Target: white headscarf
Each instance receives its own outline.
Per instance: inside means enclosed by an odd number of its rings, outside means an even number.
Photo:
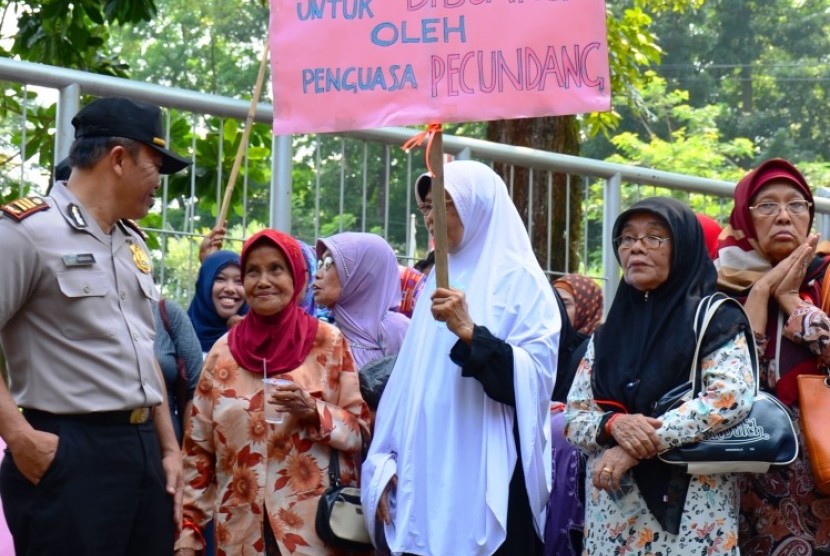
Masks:
[[[458,338],[432,317],[430,297],[436,286],[432,271],[379,406],[371,448],[362,469],[362,500],[368,527],[373,534],[377,503],[392,474],[398,476],[397,489],[390,498],[394,523],[384,528],[391,552],[439,555],[489,556],[505,541],[509,485],[517,459],[513,432],[514,414],[518,417],[519,443],[528,496],[537,532],[542,539],[551,474],[551,455],[549,443],[549,404],[555,378],[560,319],[551,288],[535,258],[527,233],[502,181],[488,166],[472,161],[454,161],[445,166],[445,185],[464,226],[462,244],[448,259],[451,286],[465,291],[471,319],[513,347],[516,410],[488,397],[477,379],[461,376],[461,371],[448,356]]]

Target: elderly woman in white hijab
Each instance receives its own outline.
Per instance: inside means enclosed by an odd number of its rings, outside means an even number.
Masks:
[[[365,517],[376,546],[396,554],[488,556],[541,553],[551,473],[549,434],[549,400],[553,389],[559,331],[561,323],[553,293],[533,253],[527,233],[501,179],[489,167],[473,161],[457,161],[445,165],[450,288],[436,288],[435,274],[431,272],[378,409],[373,440],[362,470],[362,499]],[[424,174],[415,184],[420,208],[429,231],[433,233],[431,178]]]

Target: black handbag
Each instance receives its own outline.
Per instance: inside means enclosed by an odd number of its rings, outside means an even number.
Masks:
[[[754,338],[751,331],[747,331],[746,335],[755,385],[755,397],[749,414],[739,423],[728,429],[712,434],[695,443],[684,445],[667,451],[659,455],[659,459],[668,464],[684,466],[688,474],[710,474],[740,472],[764,473],[772,466],[787,466],[796,459],[798,452],[798,441],[791,417],[787,408],[775,397],[758,389],[758,361]],[[690,373],[690,381],[669,391],[656,403],[654,415],[658,416],[696,397],[702,388],[702,378],[697,374],[699,353],[707,327],[719,307],[725,303],[733,303],[743,311],[743,307],[735,300],[719,293],[703,298],[698,307],[694,329],[697,336],[697,343]]]
[[[339,468],[339,455],[337,451],[332,449],[329,470],[330,486],[322,495],[318,505],[315,524],[317,534],[325,543],[331,546],[354,550],[367,550],[373,548],[363,515],[359,487],[341,486]]]

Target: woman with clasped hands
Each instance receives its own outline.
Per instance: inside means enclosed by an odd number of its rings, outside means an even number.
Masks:
[[[802,373],[823,374],[830,365],[830,320],[822,308],[822,288],[827,279],[828,257],[816,255],[818,235],[810,233],[814,217],[813,197],[805,178],[792,164],[782,159],[770,159],[740,179],[734,193],[735,204],[727,228],[721,236],[717,260],[719,288],[743,301],[755,335],[759,358],[760,388],[772,393],[792,411],[796,432],[801,435],[799,399],[796,377]],[[816,490],[805,442],[801,437],[798,458],[790,466],[773,468],[764,474],[742,474],[739,480],[741,524],[739,542],[742,555],[761,556],[780,553],[809,555],[830,553],[830,498]]]
[[[700,298],[715,292],[716,274],[693,211],[670,197],[641,200],[619,216],[614,225],[614,248],[624,274],[604,325],[597,330],[581,363],[567,399],[565,436],[588,454],[584,550],[586,554],[737,554],[737,478],[735,474],[687,475],[683,469],[660,462],[657,453],[696,441],[734,425],[746,416],[753,400],[753,380],[747,338],[749,323],[738,308],[727,304],[717,311],[707,330],[701,350],[698,373],[702,380],[702,394],[655,419],[653,406],[663,394],[688,381],[696,343],[693,327]]]
[[[241,255],[244,291],[251,311],[225,336],[218,340],[207,356],[194,399],[191,427],[184,439],[185,494],[183,531],[176,545],[176,556],[194,555],[205,545],[200,529],[212,516],[215,521],[216,548],[219,554],[333,555],[342,552],[323,544],[315,532],[315,516],[320,496],[330,484],[326,473],[333,448],[339,452],[342,483],[357,484],[360,455],[367,434],[368,409],[361,396],[353,362],[344,337],[337,329],[306,314],[296,302],[305,284],[306,267],[299,243],[288,235],[266,229],[247,240]],[[291,380],[292,384],[284,386],[269,399],[264,399],[263,375]],[[277,425],[264,421],[264,404],[271,403],[286,416]]]

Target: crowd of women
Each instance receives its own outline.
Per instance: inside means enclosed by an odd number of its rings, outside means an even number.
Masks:
[[[704,234],[704,222],[679,200],[653,197],[636,202],[615,221],[613,249],[623,275],[603,323],[602,291],[592,279],[568,274],[551,282],[538,264],[524,226],[501,178],[490,167],[472,161],[454,161],[444,166],[449,287],[438,286],[434,271],[422,275],[399,267],[393,250],[379,235],[343,232],[308,245],[270,228],[247,238],[239,254],[220,249],[225,231],[217,228],[205,241],[195,295],[187,311],[168,301],[157,306],[157,356],[167,379],[171,413],[177,418],[184,459],[184,520],[174,554],[359,554],[321,539],[314,522],[335,463],[341,484],[359,486],[368,535],[377,555],[599,555],[830,554],[830,498],[817,491],[804,442],[795,463],[758,474],[691,474],[662,462],[657,455],[731,428],[749,413],[756,388],[751,349],[758,352],[760,388],[778,397],[790,410],[801,435],[797,375],[826,373],[830,360],[830,317],[820,308],[829,260],[812,229],[814,210],[811,190],[800,172],[788,162],[774,158],[750,172],[736,185],[734,210],[720,235]],[[688,379],[697,344],[695,322],[699,301],[719,290],[740,301],[716,311],[700,348],[701,394],[659,415],[655,402]],[[414,191],[428,231],[434,232],[432,179],[428,173],[417,180]],[[285,379],[266,395],[263,379]],[[266,407],[280,417],[266,422]]]
[[[322,541],[315,526],[317,508],[335,462],[341,483],[359,486],[368,533],[376,554],[463,555],[680,554],[830,554],[830,503],[815,487],[804,442],[795,463],[759,474],[691,474],[660,461],[658,454],[731,428],[749,413],[756,386],[751,350],[758,350],[760,388],[777,396],[789,408],[799,429],[798,374],[826,372],[830,357],[830,318],[819,308],[827,263],[812,227],[814,209],[810,188],[795,166],[776,158],[748,173],[736,186],[734,209],[724,230],[671,197],[642,199],[620,215],[614,225],[614,252],[624,273],[603,323],[602,291],[594,280],[570,274],[550,282],[538,265],[524,227],[500,177],[484,164],[460,161],[445,165],[449,287],[438,287],[434,274],[399,267],[390,245],[373,234],[345,233],[318,240],[313,248],[272,229],[248,238],[240,254],[220,250],[205,256],[188,313],[205,359],[197,380],[187,380],[188,421],[183,437],[185,472],[184,525],[175,554],[341,554],[357,553]],[[700,351],[701,394],[659,415],[654,409],[661,396],[687,381],[698,341],[694,327],[699,301],[720,289],[745,306],[723,305],[709,324]],[[434,230],[431,176],[418,179],[415,193],[428,231]],[[263,378],[288,379],[266,397]],[[276,424],[263,419],[268,405],[283,417]],[[205,240],[209,248],[222,233]]]

